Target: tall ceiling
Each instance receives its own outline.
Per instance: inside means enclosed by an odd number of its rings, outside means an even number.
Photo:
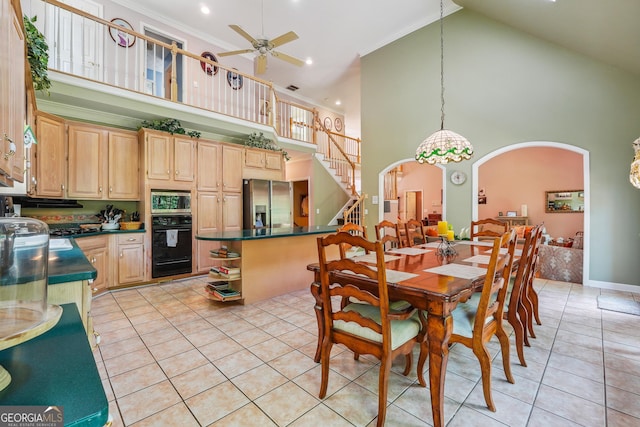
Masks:
[[[250,43],[228,26],[234,23],[256,38],[261,35],[273,38],[289,31],[297,32],[299,39],[281,46],[276,50],[304,60],[311,58],[314,64],[298,67],[269,56],[267,72],[260,77],[273,82],[281,91],[291,84],[299,87],[296,96],[345,114],[359,134],[360,98],[360,57],[438,19],[441,3],[437,0],[402,0],[396,3],[385,0],[188,0],[177,3],[173,0],[112,0],[112,1],[211,42],[214,53],[250,48]],[[444,15],[466,8],[536,36],[640,75],[640,0],[634,0],[453,0],[444,0]],[[244,54],[250,71],[254,53]],[[210,14],[204,16],[199,9],[203,5],[209,6]],[[219,57],[223,64],[229,57]]]

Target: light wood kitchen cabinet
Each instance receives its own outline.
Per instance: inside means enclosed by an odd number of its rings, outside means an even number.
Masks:
[[[221,151],[221,147],[220,143],[199,141],[197,151],[197,187],[198,191],[211,192],[217,192],[221,190],[222,171],[221,168],[222,162]]]
[[[101,235],[97,236],[85,237],[75,239],[78,246],[83,252],[89,261],[97,271],[97,276],[90,285],[94,296],[103,292],[110,287],[109,270],[110,265],[109,260],[109,240],[110,236],[106,235]]]
[[[37,197],[56,198],[62,198],[66,197],[65,187],[67,166],[66,151],[66,125],[64,119],[48,114],[39,112],[36,116],[35,125],[36,138],[38,142],[35,148],[35,161],[33,166],[35,170],[35,179],[33,183],[33,195]]]
[[[253,148],[246,148],[245,151],[243,169],[243,178],[248,179],[282,180],[285,178],[283,165],[284,159],[281,152],[269,150]]]
[[[22,17],[14,9],[11,1],[3,1],[0,8],[0,70],[0,172],[4,177],[7,184],[12,185],[12,179],[23,183],[24,177],[24,154],[23,133],[26,113],[25,108],[26,103],[25,74],[25,44],[21,21]]]
[[[226,145],[222,145],[222,160],[221,164],[222,168],[222,192],[233,192],[242,193],[242,162],[243,148],[224,144]]]
[[[144,234],[140,233],[130,233],[126,234],[120,234],[115,236],[117,248],[117,260],[116,264],[118,281],[118,285],[140,282],[144,281],[145,275],[144,238]]]
[[[141,129],[139,134],[144,142],[145,148],[146,179],[159,181],[192,183],[195,179],[196,148],[196,144],[193,139],[186,137],[179,137],[160,132],[153,132],[145,129]]]
[[[109,129],[87,124],[69,123],[68,130],[68,197],[81,199],[118,200],[139,200],[139,179],[138,142],[136,133],[123,131],[113,131]]]

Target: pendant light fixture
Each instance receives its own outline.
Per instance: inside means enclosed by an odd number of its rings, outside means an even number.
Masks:
[[[420,163],[436,164],[437,163],[445,164],[451,162],[457,162],[470,159],[473,153],[473,147],[466,138],[454,132],[444,129],[444,52],[443,29],[443,0],[440,0],[440,50],[441,54],[440,58],[441,72],[441,129],[428,137],[419,145],[416,151],[415,159]]]

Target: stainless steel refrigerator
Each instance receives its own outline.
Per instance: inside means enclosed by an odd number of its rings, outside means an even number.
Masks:
[[[292,204],[292,183],[283,181],[275,181],[255,179],[243,180],[243,229],[264,228],[272,228],[293,227]]]

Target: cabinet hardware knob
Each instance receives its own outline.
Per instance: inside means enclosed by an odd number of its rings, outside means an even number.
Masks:
[[[175,172],[176,177],[177,176],[179,175],[179,171],[177,169]]]
[[[122,251],[120,254],[120,258],[123,258],[123,254]]]
[[[137,239],[133,238],[129,238],[126,240],[130,241],[134,241]]]
[[[98,290],[98,288],[93,288],[92,290],[93,292],[97,292]]]
[[[111,185],[109,188],[109,192],[113,192],[113,189]]]
[[[103,189],[102,190],[102,186],[99,187],[99,192],[102,193]]]

